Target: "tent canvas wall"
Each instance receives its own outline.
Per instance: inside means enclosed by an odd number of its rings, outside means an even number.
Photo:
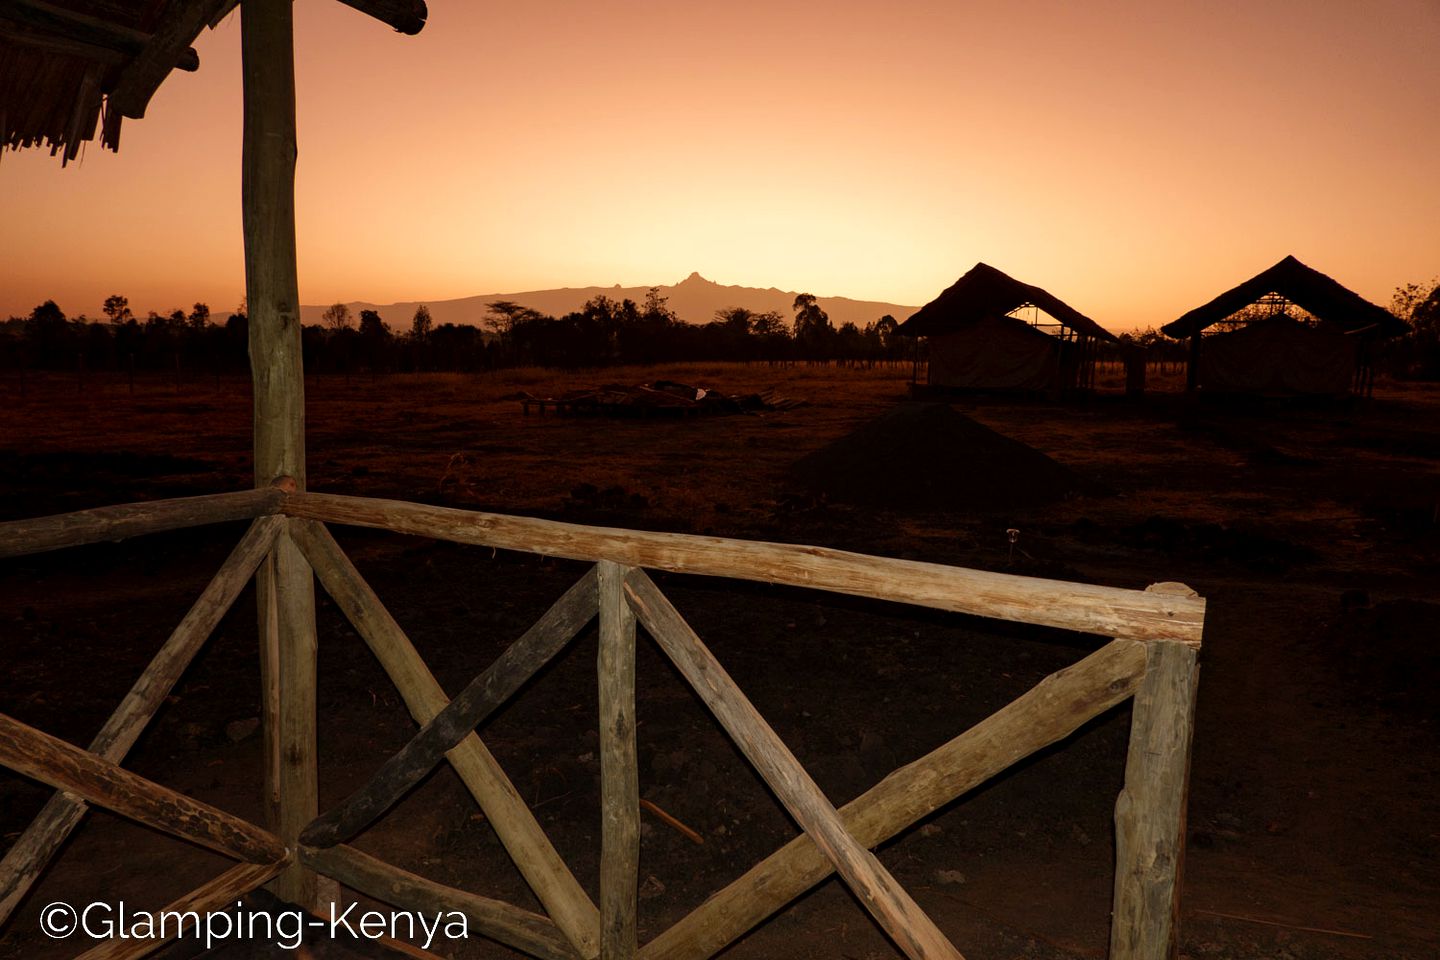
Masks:
[[[1051,388],[1060,376],[1060,357],[1064,342],[1040,331],[1013,317],[986,317],[952,332],[931,337],[928,374],[928,382],[933,385],[967,389],[994,389],[1044,391]]]
[[[1349,391],[1354,378],[1357,358],[1355,339],[1330,325],[1309,326],[1283,314],[1206,338],[1199,356],[1198,383],[1201,389],[1213,393],[1245,393],[1265,395],[1342,395]]]

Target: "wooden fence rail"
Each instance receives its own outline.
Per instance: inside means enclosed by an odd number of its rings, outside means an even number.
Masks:
[[[284,478],[269,490],[110,508],[0,525],[0,557],[249,516],[253,525],[86,752],[0,714],[0,763],[61,790],[0,865],[0,923],[14,907],[91,802],[245,861],[170,907],[201,910],[224,904],[279,874],[285,889],[303,889],[317,873],[402,909],[461,911],[476,932],[543,960],[706,960],[834,872],[911,960],[964,959],[870,850],[1127,698],[1135,699],[1125,785],[1116,805],[1117,853],[1110,960],[1167,960],[1175,952],[1190,742],[1205,602],[1180,584],[1161,584],[1139,591],[1029,578],[803,546],[602,528],[389,501],[297,492]],[[1111,636],[1111,643],[1048,678],[1010,704],[837,810],[642,568],[804,587]],[[421,730],[359,790],[325,814],[313,816],[313,795],[280,798],[282,834],[296,844],[129,773],[117,765],[218,621],[253,575],[268,575],[282,546],[291,563],[312,570],[393,680]],[[799,825],[802,833],[644,946],[638,942],[639,800],[635,729],[635,644],[640,626],[668,656]],[[337,522],[596,563],[531,627],[450,701],[400,627],[320,521]],[[476,731],[597,616],[601,819],[599,906],[590,901]],[[485,813],[548,916],[429,881],[345,845],[427,775],[444,756]],[[313,676],[306,692],[268,687],[279,717],[313,709]],[[88,960],[140,957],[159,943],[113,941],[86,952]]]
[[[247,520],[278,511],[285,497],[284,489],[270,488],[96,508],[32,519],[0,522],[0,559],[45,552],[72,546],[121,540],[137,536],[228,521]]]
[[[1199,646],[1205,605],[1199,598],[1019,576],[807,546],[589,526],[387,500],[301,492],[287,497],[283,509],[287,515],[591,562],[609,560],[627,566],[811,588],[1124,639],[1176,641]]]

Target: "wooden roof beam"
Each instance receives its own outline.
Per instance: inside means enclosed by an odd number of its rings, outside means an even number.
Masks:
[[[343,3],[391,26],[399,32],[409,35],[418,34],[425,25],[428,14],[425,0],[339,0]]]
[[[425,0],[339,0],[343,3],[391,26],[399,32],[409,35],[418,34],[426,23],[428,12]],[[226,0],[209,24],[213,29],[241,0]]]
[[[160,85],[180,61],[202,30],[232,5],[230,0],[172,0],[145,46],[123,70],[109,96],[110,105],[126,118],[142,119],[149,102]]]
[[[83,55],[74,45],[111,50],[133,56],[143,51],[151,39],[151,35],[143,31],[79,13],[38,0],[0,0],[0,19],[7,20],[20,27],[29,28],[24,39],[14,36],[16,40],[34,45],[47,45],[56,50],[68,43],[73,46],[67,52]],[[191,72],[197,70],[199,65],[198,53],[186,46],[173,67]]]

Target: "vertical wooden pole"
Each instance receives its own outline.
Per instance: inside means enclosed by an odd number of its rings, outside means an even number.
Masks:
[[[241,5],[244,112],[242,195],[250,359],[254,386],[255,481],[262,488],[281,477],[291,477],[297,490],[305,489],[303,378],[295,240],[294,181],[296,151],[292,0],[245,0]],[[266,751],[265,792],[272,828],[288,844],[293,844],[301,828],[318,813],[315,738],[316,647],[313,581],[308,565],[286,531],[257,575]],[[304,908],[316,906],[315,874],[293,865],[274,882],[277,895]]]
[[[1164,960],[1178,956],[1178,914],[1184,852],[1190,753],[1198,675],[1197,649],[1179,642],[1156,641],[1148,644],[1146,673],[1135,696],[1124,787],[1117,801],[1115,815],[1117,860],[1109,960]]]
[[[1197,332],[1190,337],[1187,366],[1186,394],[1193,394],[1197,391],[1199,384],[1199,368],[1201,345],[1201,334]]]
[[[639,838],[638,774],[635,733],[635,654],[636,620],[622,590],[629,568],[606,560],[598,564],[600,646],[598,659],[602,819],[600,883],[601,960],[632,960],[637,949]]]

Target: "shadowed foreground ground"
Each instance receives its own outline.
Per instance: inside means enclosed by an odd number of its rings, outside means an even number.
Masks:
[[[1182,952],[1193,958],[1428,958],[1440,936],[1440,753],[1435,722],[1440,390],[1382,384],[1370,405],[1188,409],[1172,394],[1138,405],[1107,395],[1080,407],[970,398],[956,408],[1114,492],[995,512],[844,507],[790,482],[789,464],[891,407],[905,392],[902,370],[704,366],[661,370],[311,380],[308,385],[312,489],[421,500],[585,522],[783,540],[1125,586],[1182,579],[1210,599],[1194,755]],[[761,586],[662,576],[663,587],[835,802],[842,803],[1104,641]],[[970,958],[1104,956],[1112,853],[1111,809],[1120,784],[1128,715],[1120,709],[883,848],[881,858]],[[0,564],[0,710],[75,742],[88,741],[238,536],[232,527],[97,547]],[[249,391],[243,380],[127,384],[92,377],[0,385],[0,508],[7,519],[127,500],[237,489],[248,484]],[[654,647],[641,645],[640,793],[702,834],[703,846],[648,818],[642,840],[642,938],[652,936],[795,833],[793,826]],[[359,531],[336,532],[450,691],[463,686],[582,572],[580,565]],[[598,780],[593,630],[482,732],[586,888],[596,888]],[[259,710],[252,599],[244,596],[126,765],[245,816],[259,817],[259,738],[245,730]],[[0,940],[0,957],[72,956],[79,944],[52,945],[37,930],[38,910],[53,899],[119,899],[153,908],[216,873],[220,861],[105,815],[92,815]],[[330,603],[320,604],[322,804],[342,798],[414,732],[393,688]],[[456,778],[442,769],[358,844],[420,873],[526,905],[534,902]],[[664,377],[735,392],[773,388],[811,404],[785,413],[678,421],[525,418],[507,395]],[[733,958],[888,957],[897,954],[833,880],[732,949]],[[0,831],[8,844],[44,802],[44,790],[7,774],[0,778]],[[509,956],[497,946],[472,941],[456,957]]]

